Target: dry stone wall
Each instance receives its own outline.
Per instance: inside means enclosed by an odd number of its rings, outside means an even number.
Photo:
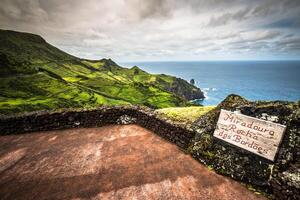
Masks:
[[[161,116],[157,116],[154,111],[146,107],[132,106],[117,106],[109,107],[105,106],[92,110],[64,110],[52,112],[43,111],[11,116],[0,116],[0,135],[17,134],[40,131],[81,127],[97,127],[112,124],[128,124],[133,123],[138,124],[150,130],[164,138],[174,143],[190,154],[202,163],[211,167],[218,173],[229,176],[235,179],[252,185],[271,194],[274,194],[276,199],[300,199],[299,193],[300,189],[300,114],[299,103],[279,102],[250,102],[237,95],[230,95],[219,105],[213,110],[199,118],[191,127],[187,128],[172,122]],[[232,111],[237,111],[243,114],[257,118],[279,123],[287,126],[287,129],[274,162],[270,161],[238,147],[230,144],[213,136],[219,115],[221,109]]]
[[[137,107],[133,106],[131,107],[121,106],[105,107],[106,106],[93,110],[66,110],[54,112],[47,112],[45,111],[28,113],[23,115],[4,116],[0,117],[0,135],[19,134],[38,131],[52,130],[61,129],[81,127],[97,127],[112,124],[123,124],[136,123],[154,132],[164,138],[176,144],[183,149],[187,149],[194,135],[194,132],[189,131],[178,125],[173,124],[157,117],[152,110],[144,107]]]

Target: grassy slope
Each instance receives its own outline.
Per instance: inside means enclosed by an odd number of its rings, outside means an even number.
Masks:
[[[15,112],[30,111],[44,109],[53,109],[69,107],[93,107],[105,104],[111,105],[122,104],[139,104],[157,108],[180,106],[189,105],[188,101],[183,97],[168,90],[177,79],[175,77],[164,75],[153,75],[143,71],[136,67],[129,69],[120,67],[110,59],[104,59],[95,61],[79,59],[60,50],[47,43],[39,36],[31,34],[0,30],[0,112],[5,114]],[[187,83],[183,83],[188,90],[193,91],[197,88]]]
[[[189,107],[174,107],[159,109],[155,111],[159,114],[165,117],[176,123],[187,124],[191,124],[201,116],[215,108],[215,106],[191,106]]]

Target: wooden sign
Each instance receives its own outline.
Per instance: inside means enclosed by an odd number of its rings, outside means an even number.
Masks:
[[[279,124],[251,117],[241,114],[239,114],[224,110],[221,110],[216,129],[215,128],[214,136],[229,143],[237,146],[258,155],[270,160],[274,161],[277,151],[282,139],[286,126]]]

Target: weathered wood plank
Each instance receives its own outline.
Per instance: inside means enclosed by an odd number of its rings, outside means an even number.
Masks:
[[[255,118],[251,117],[241,114],[239,114],[224,110],[221,110],[216,129],[215,128],[214,136],[220,139],[256,154],[272,161],[274,161],[277,151],[282,139],[286,126],[279,124]]]

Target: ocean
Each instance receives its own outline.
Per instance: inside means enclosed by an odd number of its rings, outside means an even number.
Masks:
[[[195,85],[202,89],[206,97],[204,100],[197,100],[197,102],[203,105],[216,105],[222,101],[228,94],[238,94],[250,100],[277,100],[296,101],[300,100],[300,61],[207,61],[187,62],[181,61],[183,62],[132,62],[120,63],[122,66],[131,67],[135,65],[148,72],[158,74],[167,74],[182,78],[189,81],[193,78],[196,82]]]

